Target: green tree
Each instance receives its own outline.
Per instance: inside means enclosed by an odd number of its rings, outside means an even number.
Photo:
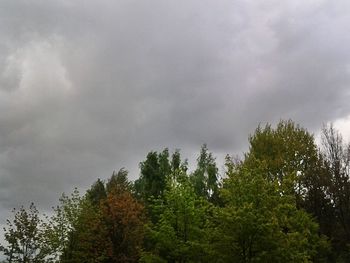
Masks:
[[[153,209],[160,213],[159,220],[154,225],[150,225],[148,235],[153,244],[151,251],[144,253],[141,262],[206,262],[207,254],[206,247],[206,231],[205,229],[207,220],[206,213],[210,206],[205,199],[196,195],[193,187],[189,181],[184,179],[186,175],[182,175],[180,180],[170,179],[167,184],[167,189],[164,194],[163,202],[158,202],[153,205]]]
[[[109,259],[109,249],[111,248],[111,244],[108,239],[108,230],[103,221],[103,216],[100,208],[91,202],[88,198],[84,198],[81,204],[79,216],[73,232],[70,236],[70,246],[65,249],[60,262],[90,262],[96,263],[111,262]],[[101,203],[105,201],[104,198]]]
[[[132,185],[128,180],[128,171],[123,168],[116,173],[114,171],[111,177],[108,181],[106,185],[106,190],[107,194],[111,193],[112,192],[119,192],[132,191]]]
[[[264,168],[231,167],[224,184],[222,195],[224,202],[224,206],[217,209],[216,226],[213,232],[213,243],[217,252],[217,258],[216,262],[312,262],[316,260],[317,253],[323,249],[327,249],[327,242],[318,235],[318,226],[307,213],[302,210],[297,209],[294,196],[281,194],[278,183],[274,181],[267,180]]]
[[[76,239],[76,235],[77,227],[79,223],[79,217],[81,213],[83,199],[80,195],[79,191],[75,188],[69,197],[63,193],[59,200],[59,204],[54,209],[54,213],[49,219],[47,223],[45,223],[44,227],[46,243],[49,247],[51,252],[50,253],[52,259],[56,262],[70,262],[72,252],[77,244]]]
[[[280,186],[281,193],[295,195],[297,207],[304,209],[315,216],[320,224],[320,229],[323,234],[330,234],[332,227],[332,220],[330,220],[332,213],[332,205],[328,194],[329,182],[329,177],[324,168],[323,162],[313,136],[305,129],[296,124],[292,120],[280,121],[275,129],[268,124],[263,128],[258,127],[253,135],[249,137],[250,147],[248,152],[245,156],[244,165],[247,167],[260,167],[264,168],[266,178],[272,182],[277,182]]]
[[[88,190],[87,191],[86,196],[94,206],[98,207],[99,206],[101,201],[105,199],[106,199],[107,196],[105,186],[103,182],[99,179],[91,186],[92,187]]]
[[[33,203],[31,203],[27,211],[23,206],[17,211],[16,209],[13,210],[14,216],[14,220],[7,220],[7,227],[4,227],[5,237],[7,244],[6,246],[1,246],[1,250],[4,254],[8,262],[20,262],[24,263],[35,262],[45,262],[45,258],[49,252],[44,242],[43,230],[42,226],[43,222],[39,215],[39,212]]]
[[[170,180],[172,180],[181,182],[183,181],[187,181],[188,179],[187,172],[188,168],[188,164],[187,159],[183,160],[181,158],[180,150],[176,149],[172,155],[170,163],[170,168],[171,166],[170,172],[170,176],[167,177],[168,182]]]
[[[60,199],[60,205],[55,208],[55,212],[48,226],[48,233],[51,233],[52,246],[56,255],[57,262],[65,262],[69,263],[78,262],[108,262],[108,241],[105,237],[107,236],[107,230],[103,222],[102,214],[100,210],[100,206],[107,198],[104,184],[98,179],[85,194],[82,198],[76,189],[70,196],[63,195]]]
[[[268,123],[263,129],[259,126],[253,135],[249,137],[250,148],[248,153],[246,154],[245,163],[249,162],[264,161],[265,163],[267,173],[270,180],[278,180],[281,184],[285,178],[293,173],[296,179],[295,191],[299,196],[303,196],[303,180],[308,174],[309,170],[313,168],[317,164],[318,156],[317,146],[314,141],[314,137],[305,129],[296,124],[292,120],[280,121],[275,130]]]
[[[140,163],[140,178],[135,181],[135,187],[137,194],[146,204],[153,198],[157,199],[162,196],[165,189],[167,176],[170,174],[171,168],[169,161],[169,153],[167,148],[160,153],[154,152],[149,152],[147,155],[146,160]]]
[[[215,159],[212,155],[208,150],[207,146],[204,144],[201,148],[199,157],[197,159],[197,167],[191,176],[191,180],[195,190],[196,194],[203,197],[212,202],[217,203],[219,197],[218,193],[219,188],[218,175],[218,170]]]

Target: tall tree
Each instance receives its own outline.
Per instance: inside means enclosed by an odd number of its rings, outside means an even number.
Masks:
[[[312,135],[305,129],[296,124],[292,120],[279,122],[276,128],[272,128],[268,123],[264,128],[258,127],[253,135],[249,137],[250,148],[247,154],[245,155],[244,166],[253,168],[258,167],[263,168],[267,179],[278,184],[281,194],[294,194],[298,209],[304,209],[315,217],[320,227],[320,233],[326,235],[332,240],[334,246],[335,231],[336,227],[334,223],[335,216],[334,203],[331,197],[330,191],[332,183],[331,177],[324,162],[327,158],[324,154],[320,154],[317,146]],[[336,260],[330,255],[330,261]]]
[[[81,213],[83,199],[80,195],[79,191],[75,188],[73,192],[69,196],[63,193],[59,200],[59,204],[54,209],[53,215],[49,219],[49,220],[44,227],[46,242],[49,247],[51,252],[50,254],[54,261],[70,262],[72,252],[75,248],[77,244],[76,235],[77,231],[77,227],[79,223],[79,217]]]
[[[109,234],[103,222],[102,212],[87,198],[84,198],[80,208],[80,213],[74,229],[69,236],[69,246],[64,251],[60,259],[60,262],[65,262],[69,263],[78,262],[84,262],[105,263],[109,262],[108,250],[111,246],[110,241],[105,237]]]
[[[205,227],[207,222],[206,217],[206,211],[210,206],[206,200],[196,195],[193,187],[188,179],[184,181],[185,175],[182,175],[180,180],[174,179],[168,180],[167,187],[164,196],[164,202],[157,203],[153,205],[153,209],[160,212],[159,220],[149,228],[149,239],[154,243],[149,251],[143,254],[141,262],[205,262],[207,252]]]
[[[335,227],[332,238],[336,252],[343,261],[350,261],[350,181],[350,144],[345,144],[340,133],[331,125],[323,127],[322,142],[323,147],[322,152],[325,166],[329,176],[329,187],[327,192],[330,197],[333,206],[334,216],[331,221]]]
[[[194,186],[195,192],[196,190],[197,195],[201,196],[213,202],[218,202],[218,196],[219,198],[218,192],[219,188],[218,181],[218,170],[215,159],[212,155],[208,150],[208,149],[205,143],[201,148],[199,157],[197,159],[197,167],[191,176],[191,180]]]
[[[318,217],[321,222],[325,222],[320,227],[326,231],[330,226],[325,217],[330,211],[330,201],[328,198],[326,190],[327,186],[327,175],[323,168],[321,155],[319,155],[317,146],[312,135],[305,129],[296,124],[292,120],[280,121],[274,130],[268,123],[264,128],[258,127],[253,135],[249,137],[250,148],[245,157],[244,164],[251,167],[259,166],[264,167],[266,174],[268,180],[277,182],[281,187],[281,191],[288,193],[294,193],[299,208],[305,208],[311,213]]]
[[[107,182],[106,186],[99,180],[88,190],[86,195],[77,202],[65,197],[62,208],[57,211],[69,211],[74,208],[74,213],[65,213],[57,217],[56,221],[61,222],[67,222],[68,229],[65,230],[64,247],[60,258],[60,262],[92,262],[96,263],[123,262],[137,262],[140,254],[143,238],[143,229],[144,219],[143,207],[133,196],[131,192],[131,185],[127,178],[127,171],[122,168],[119,172],[113,172],[111,177]],[[67,219],[68,214],[74,215]]]
[[[91,187],[88,191],[87,189],[86,198],[88,198],[93,205],[98,207],[101,201],[105,199],[106,199],[107,196],[105,186],[103,182],[99,179],[91,186]]]
[[[166,184],[166,177],[171,173],[171,167],[169,161],[169,152],[167,148],[160,153],[154,152],[149,152],[147,155],[146,160],[140,163],[140,178],[135,181],[135,188],[138,195],[146,204],[153,198],[156,199],[162,196],[164,192]]]
[[[107,186],[108,191],[107,198],[101,205],[101,210],[103,218],[103,222],[107,230],[107,234],[106,238],[110,243],[110,247],[108,251],[109,258],[109,262],[137,262],[139,258],[143,241],[144,225],[145,220],[143,207],[132,195],[130,191],[130,184],[127,180],[127,174],[125,170],[123,170],[113,175]]]
[[[326,241],[318,236],[318,226],[306,212],[297,209],[294,197],[286,194],[281,195],[278,183],[268,180],[266,176],[264,167],[239,167],[232,170],[232,166],[225,182],[222,192],[224,203],[223,207],[218,208],[216,226],[213,232],[214,238],[213,244],[217,251],[217,262],[316,262],[320,257],[320,253],[328,247]]]
[[[111,193],[112,192],[117,193],[121,192],[130,191],[132,190],[132,185],[128,180],[128,171],[123,168],[122,168],[117,172],[114,171],[111,177],[107,182],[106,186],[106,190],[107,194]]]
[[[51,226],[57,236],[55,240],[59,244],[58,249],[60,253],[59,262],[92,262],[97,263],[109,262],[108,251],[110,244],[106,238],[107,234],[107,230],[104,224],[100,206],[107,198],[104,185],[102,181],[98,179],[85,194],[82,198],[76,190],[70,197],[64,196],[60,200],[60,205],[55,209],[56,213],[53,218],[53,222]]]
[[[302,179],[308,171],[317,161],[317,147],[311,134],[305,129],[296,124],[292,120],[280,121],[275,130],[268,124],[262,129],[259,125],[254,134],[249,139],[250,147],[249,151],[246,155],[246,162],[260,160],[265,162],[269,178],[272,180],[278,180],[281,184],[286,176],[293,174],[298,177],[297,191],[302,195],[302,186],[298,185],[302,183]]]
[[[185,181],[188,180],[187,172],[188,168],[188,163],[187,159],[183,160],[182,161],[180,151],[181,150],[177,149],[173,152],[170,163],[170,177],[166,178],[169,180]]]

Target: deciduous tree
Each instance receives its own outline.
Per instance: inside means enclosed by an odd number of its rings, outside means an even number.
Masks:
[[[218,193],[219,185],[218,174],[218,170],[215,159],[212,155],[208,150],[207,146],[204,144],[201,148],[199,157],[197,159],[197,165],[196,170],[192,173],[191,178],[192,183],[197,194],[199,196],[203,197],[212,202],[217,203],[219,197]]]
[[[19,210],[13,209],[14,216],[13,220],[7,220],[7,227],[4,228],[5,235],[4,235],[7,245],[0,247],[9,262],[21,262],[25,263],[34,262],[45,262],[45,258],[49,252],[44,241],[43,230],[42,226],[43,222],[40,217],[39,212],[33,203],[31,203],[28,210],[22,206]]]
[[[224,206],[218,209],[216,227],[214,231],[214,244],[217,251],[217,262],[313,262],[321,249],[327,249],[327,242],[318,235],[318,226],[307,213],[302,210],[297,209],[294,196],[280,194],[279,186],[276,181],[267,180],[264,168],[255,167],[255,168],[240,167],[233,172],[229,173],[224,185],[223,194]]]
[[[160,213],[159,220],[149,228],[149,234],[153,244],[151,251],[143,254],[141,262],[206,262],[207,255],[206,244],[206,211],[211,206],[204,198],[197,196],[187,176],[187,180],[184,174],[180,180],[170,179],[167,184],[167,189],[165,192],[163,202],[155,203],[152,208]]]

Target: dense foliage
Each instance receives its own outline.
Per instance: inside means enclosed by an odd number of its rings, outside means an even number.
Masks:
[[[82,195],[75,189],[71,195],[62,195],[51,216],[42,216],[32,203],[28,209],[23,207],[13,211],[14,217],[8,220],[4,237],[6,242],[1,249],[8,262],[206,262],[350,262],[350,146],[344,143],[340,134],[330,125],[323,128],[322,145],[317,147],[314,137],[305,129],[290,121],[282,121],[274,128],[270,125],[259,127],[249,138],[250,148],[241,161],[228,155],[225,160],[225,172],[220,175],[216,160],[205,144],[201,147],[195,169],[190,173],[186,159],[182,160],[179,149],[171,154],[167,148],[160,152],[153,151],[147,154],[146,159],[140,163],[140,177],[134,182],[129,182],[127,170],[122,169],[114,174],[105,182],[99,179]]]

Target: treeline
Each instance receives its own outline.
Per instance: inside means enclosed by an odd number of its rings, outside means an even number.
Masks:
[[[27,209],[14,210],[14,218],[8,221],[5,231],[6,245],[0,247],[9,262],[186,262],[350,262],[350,146],[344,143],[340,134],[331,126],[323,127],[322,146],[317,146],[314,137],[305,129],[290,121],[282,121],[274,128],[269,125],[257,128],[254,134],[249,137],[250,149],[241,160],[228,155],[225,160],[225,174],[220,176],[216,161],[205,145],[201,147],[195,171],[189,172],[187,161],[182,158],[178,150],[172,153],[166,149],[161,152],[151,151],[140,165],[140,177],[134,182],[129,182],[127,171],[123,169],[114,173],[106,183],[98,179],[82,197],[76,189],[70,196],[62,195],[50,218],[41,216],[33,204]]]

